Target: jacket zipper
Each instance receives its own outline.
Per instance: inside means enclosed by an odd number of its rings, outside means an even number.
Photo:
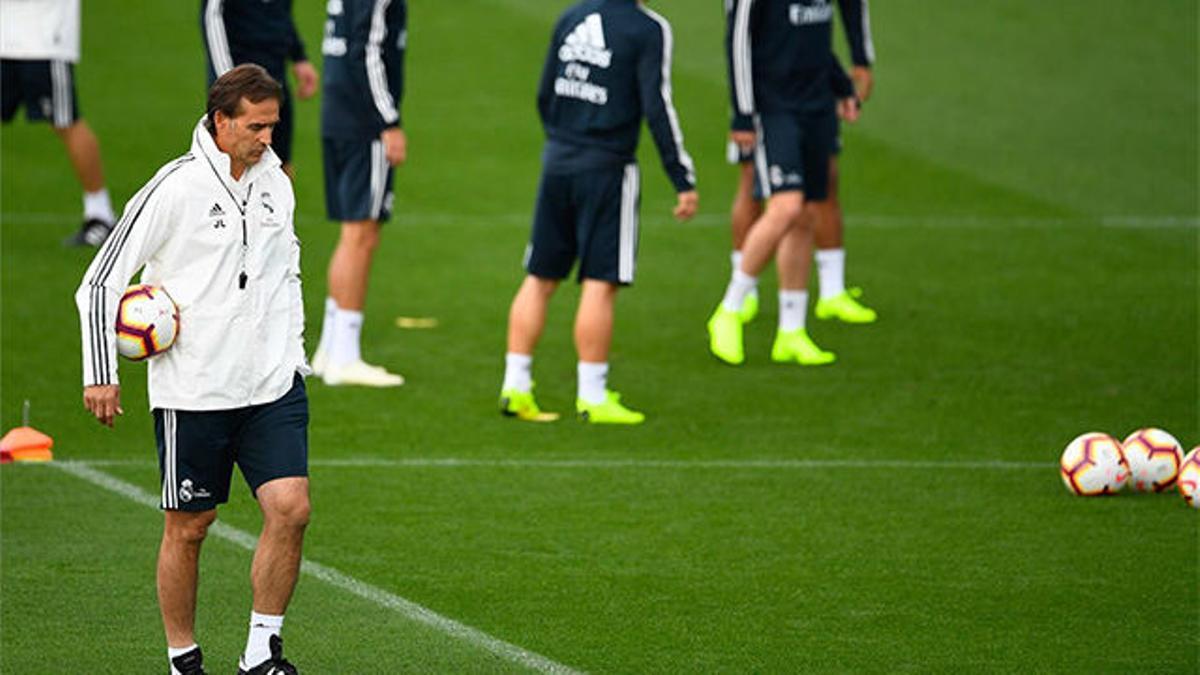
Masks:
[[[247,189],[247,196],[241,203],[240,211],[241,215],[242,242],[241,271],[239,275],[239,289],[245,290],[248,280],[247,266],[248,252],[248,236],[246,218],[246,212],[248,207],[248,203],[253,190],[252,182]]]

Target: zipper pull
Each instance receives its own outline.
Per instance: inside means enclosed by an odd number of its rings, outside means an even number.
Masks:
[[[248,274],[244,271],[239,274],[239,289],[245,290],[248,279]]]

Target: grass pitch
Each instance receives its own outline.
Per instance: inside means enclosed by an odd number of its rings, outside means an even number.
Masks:
[[[302,579],[287,620],[288,653],[308,672],[521,672],[531,666],[477,637],[487,635],[573,669],[599,672],[1012,671],[1194,672],[1200,665],[1200,527],[1176,495],[1130,495],[1090,500],[1069,497],[1055,473],[1059,450],[1077,433],[1163,426],[1190,447],[1199,444],[1197,5],[1179,0],[1144,7],[1081,2],[902,0],[872,5],[879,85],[860,125],[845,130],[842,195],[847,211],[849,276],[883,318],[870,328],[811,323],[813,338],[840,355],[836,366],[811,370],[770,365],[774,281],[764,276],[764,315],[747,329],[747,365],[724,368],[707,355],[703,325],[728,276],[726,211],[735,173],[721,161],[727,111],[718,3],[654,2],[676,25],[675,96],[689,148],[699,163],[702,214],[686,226],[667,218],[673,198],[648,141],[643,143],[643,227],[636,287],[620,297],[612,382],[650,421],[633,430],[518,424],[496,415],[507,305],[518,283],[541,147],[533,97],[550,25],[562,4],[533,0],[412,2],[406,121],[411,161],[397,176],[397,218],[386,227],[366,309],[365,354],[404,373],[410,382],[397,391],[334,390],[310,381],[314,514],[305,556],[379,592],[364,597],[310,575]],[[158,672],[164,653],[152,581],[160,518],[145,506],[50,465],[0,468],[0,671]],[[22,400],[32,400],[33,424],[56,438],[55,453],[152,495],[158,481],[141,367],[123,364],[125,415],[111,432],[93,423],[80,407],[78,325],[71,297],[91,254],[58,246],[76,223],[78,191],[58,144],[46,129],[18,121],[0,135],[0,341],[0,427],[18,425]],[[167,159],[183,152],[203,104],[203,60],[192,4],[107,2],[86,2],[79,100],[102,142],[110,189],[123,202]],[[213,538],[203,553],[198,633],[212,670],[231,668],[244,642],[250,553],[229,539]],[[316,102],[300,103],[295,162],[310,334],[317,334],[335,226],[323,218]],[[534,370],[543,407],[569,413],[575,390],[570,325],[576,291],[567,284],[556,299]],[[257,507],[238,487],[220,520],[243,534],[257,532]],[[403,597],[474,630],[469,636],[409,618],[386,598]],[[298,0],[295,8],[311,53],[319,50],[323,3]],[[435,330],[399,330],[395,317],[436,316]]]

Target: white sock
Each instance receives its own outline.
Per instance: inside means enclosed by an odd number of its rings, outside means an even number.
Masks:
[[[170,671],[171,675],[179,675],[179,671],[174,666],[172,662],[174,658],[180,656],[198,648],[198,644],[194,643],[188,646],[180,648],[173,648],[168,645],[168,658]]]
[[[738,250],[733,250],[730,257],[731,261],[731,268],[732,272],[731,277],[739,271],[741,267],[741,261],[743,257],[742,251]],[[757,296],[757,288],[756,285],[746,294],[746,297]]]
[[[508,352],[505,357],[505,372],[502,390],[514,389],[521,392],[531,392],[532,384],[531,371],[532,355]]]
[[[788,332],[805,328],[808,294],[807,290],[780,290],[779,294],[779,331]]]
[[[321,332],[317,348],[315,353],[324,353],[327,359],[329,354],[330,345],[334,331],[334,324],[336,313],[338,309],[336,302],[332,297],[326,297],[325,302],[325,308]]]
[[[756,290],[757,278],[747,275],[739,268],[734,271],[725,293],[722,303],[727,310],[734,312],[739,311],[746,296]]]
[[[360,340],[363,318],[362,311],[339,309],[335,310],[333,339],[331,339],[328,366],[333,367],[340,367],[356,361],[361,360]]]
[[[608,367],[608,362],[589,362],[579,361],[577,367],[578,386],[577,391],[578,398],[590,404],[601,404],[607,399],[606,386]]]
[[[246,668],[252,668],[271,658],[269,643],[270,636],[280,634],[284,619],[284,615],[271,615],[261,614],[252,611],[248,639],[242,659],[242,665]]]
[[[111,225],[115,222],[115,216],[109,195],[105,188],[102,188],[95,192],[85,192],[83,196],[83,209],[85,219],[99,219]]]
[[[816,251],[815,256],[818,269],[819,282],[820,286],[819,292],[821,300],[841,295],[845,290],[844,272],[845,266],[845,251],[842,247],[835,249],[820,249]]]

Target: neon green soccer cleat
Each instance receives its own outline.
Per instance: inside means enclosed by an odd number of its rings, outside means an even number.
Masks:
[[[757,292],[753,292],[745,296],[738,315],[743,324],[747,324],[754,320],[759,311],[759,298]]]
[[[860,303],[857,299],[863,294],[860,288],[852,288],[836,296],[818,300],[814,312],[816,317],[823,320],[836,319],[846,323],[857,324],[866,324],[875,322],[877,318],[876,312]]]
[[[834,353],[823,350],[813,342],[804,329],[803,328],[785,332],[777,332],[771,355],[773,361],[783,363],[798,363],[802,365],[825,365],[833,362],[837,359]]]
[[[560,418],[558,413],[541,411],[531,391],[523,392],[516,389],[506,389],[501,392],[499,401],[500,412],[504,415],[526,421],[539,422],[551,422]]]
[[[629,409],[620,403],[620,394],[606,389],[606,400],[599,404],[594,404],[578,399],[576,405],[580,421],[595,424],[620,424],[631,425],[643,423],[645,419],[645,414]]]
[[[730,311],[721,304],[717,308],[709,320],[707,326],[710,338],[710,352],[719,359],[731,365],[738,365],[744,362],[743,329],[743,322],[738,312]]]

